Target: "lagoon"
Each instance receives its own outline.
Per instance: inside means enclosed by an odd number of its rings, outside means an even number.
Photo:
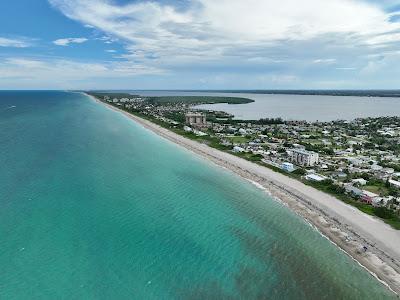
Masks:
[[[232,105],[226,104],[221,104],[201,105],[196,108],[224,111],[235,116],[236,119],[255,120],[262,118],[281,118],[285,120],[328,121],[341,119],[342,120],[352,120],[356,118],[371,117],[394,116],[400,116],[400,98],[396,97],[369,97],[347,96],[311,95],[270,94],[244,93],[194,92],[176,91],[131,91],[145,96],[170,96],[174,95],[187,96],[210,96],[239,97],[248,98],[256,101],[252,103]]]

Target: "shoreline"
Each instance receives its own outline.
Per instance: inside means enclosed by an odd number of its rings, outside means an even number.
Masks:
[[[145,128],[170,141],[232,172],[246,180],[263,189],[274,198],[281,202],[294,212],[302,217],[322,235],[352,258],[381,282],[394,292],[400,295],[400,232],[393,229],[382,221],[378,219],[365,214],[337,199],[289,177],[230,154],[186,138],[147,120],[143,119],[97,99],[89,95],[82,93],[94,101],[124,115]],[[369,247],[366,252],[362,251],[363,246]]]

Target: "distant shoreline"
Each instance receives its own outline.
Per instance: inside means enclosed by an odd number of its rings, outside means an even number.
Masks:
[[[400,98],[400,90],[234,90],[202,91],[197,91],[193,90],[188,92],[205,92],[232,93],[255,94],[283,95],[288,95],[323,96],[342,96],[365,97],[387,97]]]
[[[400,90],[302,90],[298,89],[288,90],[190,90],[182,89],[184,90],[175,89],[173,90],[126,90],[127,92],[141,92],[139,91],[148,92],[185,92],[189,93],[193,92],[202,93],[222,93],[245,94],[257,94],[280,95],[288,95],[323,96],[342,96],[365,97],[385,97],[400,98]],[[109,92],[119,92],[124,90],[106,90]],[[98,91],[104,91],[102,90],[95,90]]]
[[[398,232],[380,220],[364,214],[350,206],[333,197],[286,176],[243,159],[207,146],[186,138],[144,119],[119,109],[109,104],[100,101],[92,96],[85,94],[91,99],[117,112],[121,113],[132,120],[162,137],[179,145],[201,156],[266,189],[274,197],[280,200],[314,226],[326,237],[363,266],[378,279],[398,294],[400,293],[400,238]],[[362,251],[363,246],[369,247],[366,252]]]

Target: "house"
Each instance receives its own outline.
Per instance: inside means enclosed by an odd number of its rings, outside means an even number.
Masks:
[[[207,136],[208,134],[204,132],[197,130],[193,130],[193,133],[197,136]]]
[[[393,172],[395,172],[393,168],[384,168],[382,171],[387,174],[391,175],[395,173]]]
[[[233,152],[238,153],[244,152],[246,150],[243,148],[238,146],[234,146],[233,148]]]
[[[351,164],[355,166],[361,166],[363,163],[364,162],[360,159],[352,157],[348,157],[350,158],[346,158],[350,164]]]
[[[297,149],[305,150],[305,146],[295,143],[294,145],[293,143],[293,147]]]
[[[370,166],[370,169],[374,171],[381,171],[383,168],[384,167],[374,164]]]
[[[400,182],[395,180],[391,180],[393,179],[389,180],[389,184],[392,186],[397,187],[395,188],[400,188]]]
[[[288,162],[284,162],[283,164],[282,162],[281,169],[287,172],[293,172],[294,170],[294,166],[293,164]]]
[[[241,128],[240,128],[238,132],[243,135],[247,134],[247,131],[245,129]]]
[[[367,181],[365,179],[361,178],[356,178],[358,179],[353,179],[352,182],[354,184],[358,184],[362,186],[366,185],[367,183]]]
[[[327,179],[323,176],[316,174],[309,174],[305,176],[305,179],[309,181],[320,182],[325,180]]]
[[[362,196],[363,192],[362,190],[350,184],[346,184],[348,185],[345,185],[345,188],[346,192],[352,194],[354,196]]]
[[[332,175],[335,177],[343,179],[347,177],[347,174],[343,172],[337,171],[339,172],[334,172]]]
[[[368,204],[372,204],[372,203],[374,199],[379,197],[380,196],[376,194],[365,190],[362,190],[361,201],[368,203]]]
[[[376,207],[383,207],[387,206],[388,202],[394,197],[375,197],[377,198],[373,198],[372,203],[373,206]]]

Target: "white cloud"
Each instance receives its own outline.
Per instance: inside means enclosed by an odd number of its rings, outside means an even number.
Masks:
[[[206,84],[211,87],[249,88],[284,86],[305,88],[307,83],[329,84],[333,88],[334,82],[351,84],[357,81],[368,86],[372,82],[395,81],[399,74],[394,71],[390,78],[386,78],[387,68],[400,69],[400,65],[390,53],[397,53],[400,49],[399,39],[400,23],[389,23],[390,14],[377,4],[380,0],[302,0],[300,5],[298,0],[205,0],[177,1],[181,7],[154,1],[137,0],[121,6],[116,0],[47,0],[69,18],[81,22],[84,27],[93,29],[96,40],[106,44],[121,43],[124,47],[123,55],[109,55],[118,61],[92,62],[73,61],[69,59],[16,57],[0,60],[0,83],[6,87],[6,78],[18,78],[29,87],[40,82],[54,83],[54,87],[73,87],[81,80],[86,82],[109,78],[127,82],[138,75],[152,75],[169,74],[170,81],[163,86],[179,88],[185,83],[188,88],[191,82],[199,82],[199,78],[209,78]],[[0,37],[0,47],[29,47],[32,43],[27,39],[9,39]],[[57,39],[53,44],[66,47],[72,43],[83,43],[88,40],[83,37]],[[339,82],[336,70],[343,70]],[[370,81],[364,81],[362,76],[369,76]],[[152,81],[153,88],[158,88],[156,81]],[[105,51],[109,53],[116,53],[111,49]],[[387,0],[385,5],[390,5],[391,0]],[[345,72],[345,70],[356,70],[356,72]],[[164,79],[169,76],[159,76]]]
[[[384,34],[378,35],[368,40],[368,44],[376,46],[382,46],[384,47],[392,43],[399,43],[400,41],[400,33],[387,33],[389,34]]]
[[[118,41],[118,39],[109,37],[110,36],[103,36],[99,38],[96,39],[102,41],[106,44],[111,44]]]
[[[106,0],[49,0],[51,4],[63,12],[66,16],[99,29],[111,36],[119,38],[125,41],[130,54],[127,58],[134,60],[145,60],[149,57],[168,60],[191,61],[195,58],[199,59],[229,56],[233,51],[235,55],[246,57],[249,50],[271,48],[287,40],[298,41],[308,40],[325,35],[337,35],[339,41],[339,35],[347,35],[352,43],[371,44],[381,35],[385,34],[384,42],[393,40],[397,36],[391,33],[400,28],[400,24],[390,23],[387,14],[377,6],[365,2],[353,0],[332,0],[328,1],[312,0],[303,0],[300,6],[297,0],[262,1],[258,0],[193,0],[186,10],[178,9],[170,5],[143,1],[121,6]]]
[[[23,48],[30,47],[31,45],[31,43],[23,39],[12,39],[1,37],[0,38],[0,47],[6,47]]]
[[[80,44],[85,42],[89,40],[86,38],[64,38],[62,39],[58,39],[52,42],[56,45],[61,46],[67,46],[72,43]]]

